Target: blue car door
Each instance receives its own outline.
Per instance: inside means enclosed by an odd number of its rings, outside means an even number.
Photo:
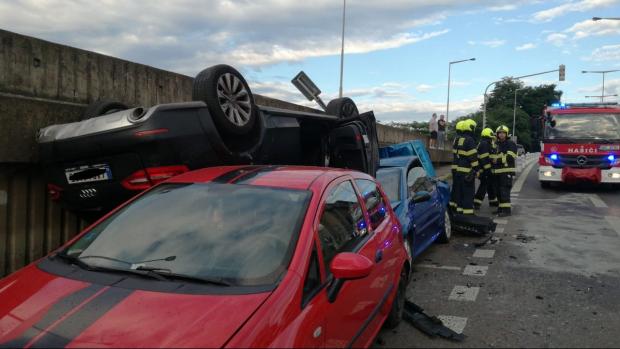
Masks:
[[[407,186],[410,212],[412,221],[415,225],[415,232],[413,253],[415,257],[430,245],[433,237],[437,230],[438,222],[439,197],[434,185],[427,175],[426,171],[421,167],[414,167],[409,170],[407,174]],[[431,196],[428,200],[418,202],[414,202],[413,198],[417,195],[423,194],[425,192]]]

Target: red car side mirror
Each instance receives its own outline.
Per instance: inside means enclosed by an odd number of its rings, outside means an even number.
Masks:
[[[331,263],[330,269],[335,279],[350,280],[363,278],[369,275],[373,266],[373,262],[364,256],[355,253],[343,252],[335,256]]]

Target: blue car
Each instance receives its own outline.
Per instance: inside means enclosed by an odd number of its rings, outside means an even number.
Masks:
[[[380,183],[401,223],[411,257],[415,258],[435,241],[447,244],[451,235],[451,223],[449,214],[447,209],[450,195],[450,188],[449,184],[436,178],[434,169],[424,145],[415,141],[388,147],[392,149],[383,148],[380,153],[383,157],[380,161],[380,167],[377,173],[377,178]]]

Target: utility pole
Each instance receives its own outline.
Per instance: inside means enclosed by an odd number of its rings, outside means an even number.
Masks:
[[[476,58],[469,58],[471,59],[467,59],[449,62],[448,86],[447,96],[446,123],[447,125],[449,122],[449,111],[450,95],[451,75],[451,65],[453,64],[460,63],[468,61],[475,61]]]
[[[346,0],[343,0],[343,5],[342,26],[341,47],[340,71],[340,77],[339,94],[339,98],[343,98],[343,78],[344,56],[344,49],[345,31],[346,9]]]
[[[583,70],[582,72],[583,74],[588,73],[597,73],[602,75],[602,88],[600,97],[601,99],[601,103],[605,102],[604,101],[605,95],[605,74],[607,73],[616,72],[620,71],[620,69],[616,69],[617,70],[592,71],[587,71]]]

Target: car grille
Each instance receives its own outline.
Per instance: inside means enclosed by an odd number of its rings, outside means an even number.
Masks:
[[[561,155],[559,158],[558,165],[560,165],[556,167],[567,167],[590,168],[600,168],[605,169],[610,168],[610,164],[608,160],[606,155]]]

